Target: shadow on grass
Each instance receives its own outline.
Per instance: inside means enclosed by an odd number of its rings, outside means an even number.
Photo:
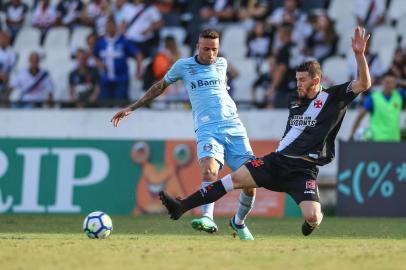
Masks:
[[[384,218],[346,218],[326,217],[323,221],[322,226],[310,237],[315,238],[362,238],[395,239],[406,239],[406,219]],[[0,215],[0,239],[11,238],[9,234],[13,234],[14,239],[24,239],[23,234],[81,234],[84,216],[74,215]],[[194,236],[205,235],[205,233],[195,231],[190,227],[191,216],[186,216],[177,221],[170,220],[167,216],[159,215],[154,216],[112,216],[114,230],[114,234],[121,235],[158,235],[175,235]],[[254,217],[247,220],[247,224],[254,235],[262,237],[301,237],[300,228],[303,220],[299,218],[262,218]],[[228,226],[228,218],[215,218],[220,229],[217,235],[230,235],[231,231]]]

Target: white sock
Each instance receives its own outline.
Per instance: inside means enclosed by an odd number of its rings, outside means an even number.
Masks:
[[[255,199],[255,196],[251,196],[253,197],[247,195],[243,192],[240,193],[239,207],[236,214],[234,218],[234,220],[237,225],[241,225],[245,223],[244,222],[246,218],[250,212],[252,210]]]
[[[209,203],[211,204],[206,204],[201,206],[202,216],[208,217],[213,220],[214,208],[214,203]],[[207,187],[208,185],[212,184],[212,182],[206,181],[203,180],[201,186],[203,188]]]
[[[221,179],[221,181],[227,193],[228,192],[233,191],[234,187],[231,175],[229,174],[227,175]]]

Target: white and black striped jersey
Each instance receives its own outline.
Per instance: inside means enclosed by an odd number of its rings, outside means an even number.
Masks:
[[[319,165],[324,165],[332,161],[335,155],[335,147],[334,142],[346,112],[347,106],[357,95],[352,92],[351,81],[343,84],[320,90],[316,97],[312,99],[295,98],[290,102],[289,111],[289,116],[284,135],[276,151],[284,155],[294,157],[305,157],[312,160]]]

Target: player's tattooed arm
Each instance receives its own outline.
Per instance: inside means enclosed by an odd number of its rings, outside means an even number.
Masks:
[[[157,97],[162,94],[169,85],[164,79],[162,79],[151,86],[147,91],[143,97],[136,102],[134,104],[130,105],[130,109],[133,111],[147,104]]]
[[[121,110],[115,114],[111,120],[111,121],[115,127],[117,127],[121,121],[123,119],[128,116],[135,110],[143,106],[151,101],[158,96],[163,93],[166,88],[169,84],[164,81],[166,80],[162,79],[150,87],[143,97],[131,105]]]

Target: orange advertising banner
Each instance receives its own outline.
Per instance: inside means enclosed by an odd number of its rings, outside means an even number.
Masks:
[[[142,174],[136,185],[136,205],[134,209],[135,214],[161,213],[165,211],[160,202],[158,196],[159,191],[164,190],[173,196],[178,197],[184,197],[196,191],[201,188],[201,173],[196,156],[196,145],[195,141],[151,141],[147,142],[143,141],[135,142],[131,150],[131,157],[136,164],[141,167]],[[250,215],[255,216],[274,216],[279,217],[284,215],[285,205],[285,194],[281,193],[273,192],[263,189],[258,189],[254,207]],[[215,203],[215,215],[226,216],[234,215],[238,207],[240,191],[232,191]],[[257,156],[262,156],[275,150],[278,141],[268,140],[266,141],[251,141],[251,145],[254,151]],[[226,167],[220,171],[219,179],[230,172],[230,168]],[[196,208],[191,213],[195,215],[200,215],[200,209]]]

